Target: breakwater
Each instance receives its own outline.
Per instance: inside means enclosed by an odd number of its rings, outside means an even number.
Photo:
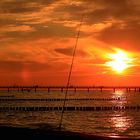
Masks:
[[[13,106],[8,106],[6,107],[0,107],[0,111],[63,111],[61,110],[70,111],[98,111],[113,110],[140,110],[140,106],[98,106],[94,107],[90,106],[83,106],[77,107],[73,106],[57,107],[33,107],[17,106],[11,107]]]

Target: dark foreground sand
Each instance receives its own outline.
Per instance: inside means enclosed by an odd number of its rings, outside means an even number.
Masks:
[[[0,129],[0,137],[1,135],[0,139],[12,139],[12,140],[16,139],[20,140],[21,139],[25,139],[23,140],[27,139],[31,140],[32,139],[36,139],[43,140],[41,139],[54,140],[52,139],[56,140],[60,139],[61,140],[119,140],[117,139],[122,140],[128,140],[128,138],[116,138],[102,137],[98,136],[88,135],[72,132],[64,131],[52,130],[46,129],[48,130],[42,129],[37,129],[21,128],[11,127],[1,126]]]

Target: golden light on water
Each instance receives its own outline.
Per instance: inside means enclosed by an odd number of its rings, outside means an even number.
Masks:
[[[130,117],[126,117],[124,112],[119,112],[121,113],[117,115],[116,113],[116,116],[112,117],[110,121],[113,128],[118,132],[122,132],[122,133],[126,131],[131,127],[133,127],[133,122],[131,117],[129,116]]]
[[[114,54],[109,54],[108,56],[110,60],[111,58],[111,61],[106,62],[106,66],[108,66],[112,68],[112,70],[118,72],[116,73],[121,73],[126,69],[133,66],[133,61],[134,59],[129,56],[129,54],[119,49],[116,49],[116,53]]]

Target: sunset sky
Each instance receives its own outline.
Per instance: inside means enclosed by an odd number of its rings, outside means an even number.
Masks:
[[[2,85],[9,84],[7,85],[19,84],[30,85],[34,84],[43,85],[66,85],[68,75],[70,67],[73,51],[75,45],[77,33],[79,29],[79,25],[83,14],[84,16],[77,47],[75,57],[70,84],[75,85],[140,85],[140,9],[140,0],[0,0],[0,84]],[[122,51],[123,58],[117,53]],[[121,65],[125,63],[123,72]],[[119,60],[114,60],[116,56]],[[116,62],[117,62],[120,66],[116,66]],[[118,71],[113,68],[117,67]]]

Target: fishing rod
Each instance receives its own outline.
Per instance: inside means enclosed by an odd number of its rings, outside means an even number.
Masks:
[[[69,72],[68,77],[66,88],[66,90],[63,104],[61,115],[59,126],[58,128],[61,130],[63,119],[64,113],[64,109],[66,102],[66,101],[68,90],[70,83],[71,75],[73,67],[73,65],[75,57],[76,49],[77,47],[80,34],[82,24],[83,22],[84,16],[83,14],[80,22],[79,27],[79,28],[76,38],[76,40],[73,52],[71,63]]]

